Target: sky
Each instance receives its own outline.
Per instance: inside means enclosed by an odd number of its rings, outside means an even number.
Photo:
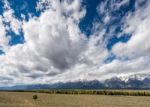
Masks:
[[[60,82],[64,82],[84,80],[84,81],[97,80],[101,81],[115,77],[127,77],[131,75],[146,74],[144,75],[150,74],[150,32],[149,28],[150,24],[150,0],[0,0],[0,86],[16,85],[21,84],[47,84]]]

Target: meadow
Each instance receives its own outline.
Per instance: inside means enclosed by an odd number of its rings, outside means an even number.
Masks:
[[[52,94],[32,92],[0,92],[0,107],[150,107],[150,97],[148,96],[132,96],[114,95],[115,96],[109,95],[102,95],[78,94]],[[37,95],[38,97],[38,99],[34,100],[33,97],[33,95]]]

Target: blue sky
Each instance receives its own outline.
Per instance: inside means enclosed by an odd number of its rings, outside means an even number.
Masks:
[[[114,44],[121,41],[122,42],[127,42],[129,39],[131,35],[132,34],[123,34],[126,36],[120,37],[116,37],[116,36],[120,31],[121,33],[121,26],[120,22],[124,15],[128,13],[130,11],[134,11],[135,5],[135,0],[130,0],[129,3],[122,6],[117,10],[111,12],[110,14],[114,17],[116,17],[110,23],[104,26],[107,31],[106,36],[110,36],[110,38],[108,40],[107,46],[108,50],[110,50]],[[94,20],[98,20],[98,23],[103,23],[102,21],[104,16],[98,13],[96,7],[105,1],[103,0],[97,0],[94,2],[91,0],[83,0],[81,3],[83,7],[85,7],[87,12],[86,13],[84,17],[81,20],[79,24],[79,27],[81,31],[82,32],[86,35],[84,36],[91,37],[89,36],[93,33],[93,29],[92,29],[94,25],[93,24]],[[10,7],[14,10],[14,14],[15,16],[18,20],[22,20],[21,15],[22,14],[26,15],[25,16],[25,20],[29,20],[29,13],[35,16],[39,17],[39,16],[41,12],[37,11],[36,12],[36,7],[38,0],[8,0],[9,4],[10,2]],[[9,42],[10,45],[15,45],[17,44],[24,43],[24,39],[23,32],[20,33],[18,37],[14,32],[10,30],[7,32],[10,37],[11,35],[11,39]],[[115,25],[115,30],[114,34],[107,34],[113,25],[114,27]],[[107,9],[109,10],[110,9],[111,1],[108,1],[108,5]],[[3,8],[0,9],[1,15],[5,9]],[[4,2],[3,4],[2,0],[0,4],[2,8],[4,6]],[[116,1],[117,2],[120,0]]]
[[[105,1],[103,0],[95,0],[94,2],[90,0],[83,0],[82,2],[82,6],[86,8],[87,13],[86,14],[81,20],[79,24],[79,27],[82,32],[88,37],[93,33],[92,28],[93,28],[93,24],[94,20],[98,20],[99,23],[103,23],[101,20],[103,19],[103,15],[99,15],[96,9],[98,5],[99,5]],[[105,26],[105,28],[109,33],[109,29],[113,26],[117,27],[116,28],[115,34],[110,36],[112,36],[108,42],[109,42],[107,46],[109,50],[116,42],[123,41],[121,42],[126,42],[129,38],[130,35],[128,34],[127,36],[118,38],[114,36],[120,32],[121,24],[120,26],[120,21],[124,15],[128,13],[130,11],[134,11],[135,0],[130,0],[128,4],[124,5],[118,10],[111,12],[111,13],[115,18],[112,22]],[[22,14],[26,15],[25,16],[25,20],[29,20],[29,13],[33,15],[38,17],[40,14],[40,12],[37,12],[35,7],[38,1],[39,0],[8,0],[9,4],[10,2],[10,7],[14,10],[14,14],[17,19],[22,20],[21,15]],[[14,45],[19,43],[23,43],[24,42],[23,37],[23,33],[19,34],[21,36],[18,36],[11,31],[8,31],[8,33],[11,37],[12,35],[12,40],[10,41],[10,45]],[[1,15],[5,9],[3,8],[0,9]],[[2,1],[1,2],[0,4],[2,8],[4,5]],[[107,5],[109,10],[109,6],[111,1],[109,1]],[[115,16],[119,16],[120,17],[115,17]],[[116,1],[117,3],[117,0]]]
[[[0,83],[1,85],[6,84],[10,85],[13,84],[31,84],[27,81],[33,81],[30,83],[50,83],[62,81],[61,82],[83,80],[102,80],[114,77],[116,76],[123,77],[132,75],[145,74],[149,73],[150,69],[149,59],[150,59],[149,53],[150,47],[148,36],[150,33],[148,29],[150,15],[149,14],[150,2],[147,0],[84,0],[74,0],[70,1],[66,0],[58,0],[54,1],[50,0],[2,0],[0,4],[0,62],[1,74],[4,79]]]

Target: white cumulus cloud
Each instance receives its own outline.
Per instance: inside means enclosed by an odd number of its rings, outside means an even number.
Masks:
[[[13,9],[11,9],[8,2],[6,0],[5,5],[8,9],[3,14],[0,18],[0,39],[0,49],[7,46],[7,49],[5,49],[5,54],[0,55],[0,81],[1,85],[8,84],[22,84],[45,83],[50,83],[62,81],[63,82],[67,81],[86,80],[95,80],[93,79],[101,80],[113,77],[114,76],[118,76],[141,73],[149,73],[150,67],[149,61],[150,57],[150,41],[149,37],[150,32],[148,28],[150,24],[149,3],[143,8],[136,7],[136,11],[123,18],[124,26],[123,33],[132,33],[132,36],[128,42],[126,43],[119,42],[113,46],[112,50],[108,50],[106,47],[106,42],[104,38],[106,31],[103,27],[105,25],[99,25],[93,22],[98,28],[97,30],[96,26],[92,35],[88,38],[81,31],[79,27],[79,23],[86,13],[86,9],[81,5],[81,0],[75,0],[71,1],[67,0],[54,0],[56,1],[48,0],[39,0],[36,7],[37,11],[41,11],[40,17],[31,16],[27,22],[25,19],[21,21],[15,18]],[[9,39],[6,33],[7,27],[3,23],[3,21],[10,22],[10,29],[18,35],[21,28],[24,34],[25,43],[12,46],[8,46]],[[100,4],[96,9],[104,14],[104,24],[108,24],[111,20],[112,17],[107,9],[105,13],[105,4],[103,8]],[[116,55],[116,59],[109,63],[105,63],[105,61],[112,53]],[[128,0],[126,0],[115,4],[115,10],[128,3]]]

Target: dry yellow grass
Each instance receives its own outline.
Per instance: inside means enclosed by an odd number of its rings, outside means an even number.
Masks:
[[[150,107],[150,97],[138,96],[112,96],[94,95],[74,95],[56,94],[47,94],[41,93],[23,92],[0,92],[0,107]],[[38,95],[38,98],[35,102],[32,98],[32,97],[34,94]]]

